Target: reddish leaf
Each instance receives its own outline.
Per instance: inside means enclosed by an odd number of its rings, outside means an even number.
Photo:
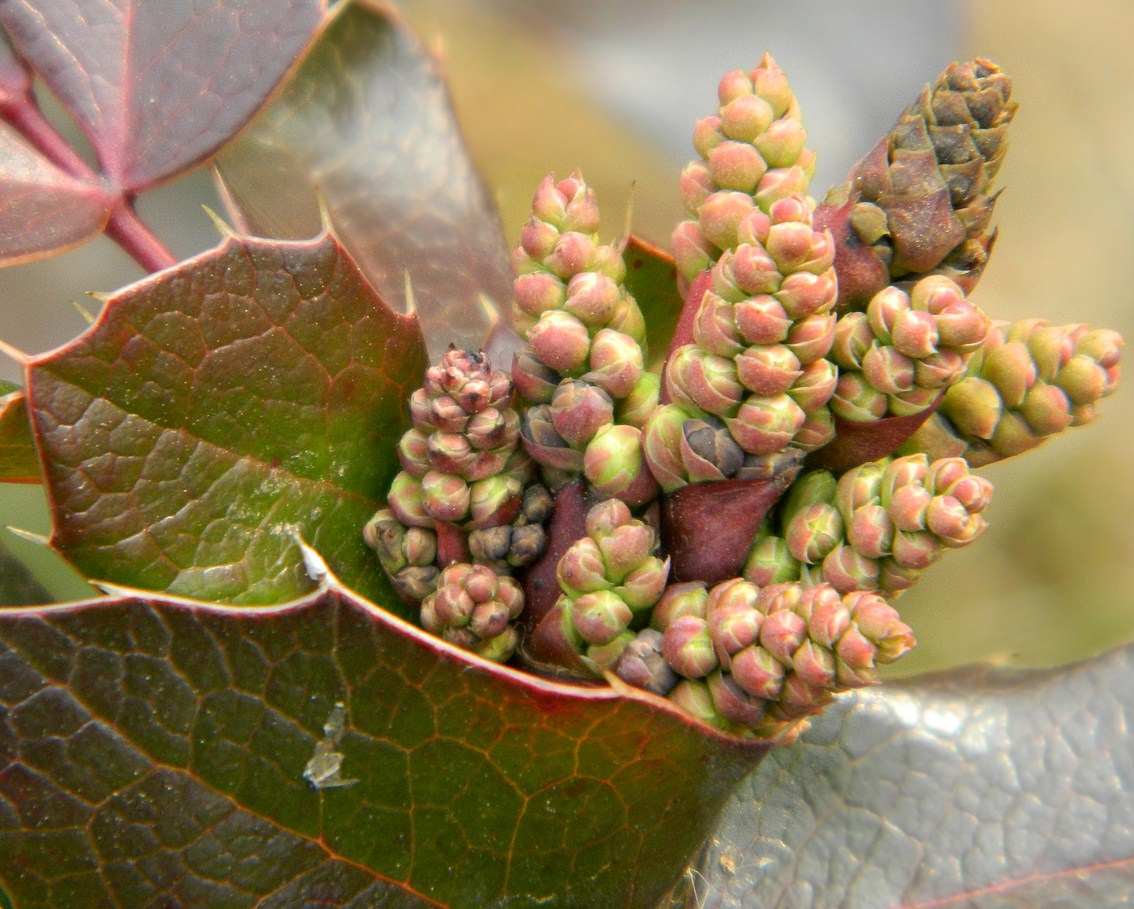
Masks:
[[[482,346],[489,323],[477,298],[482,293],[498,304],[511,300],[511,272],[499,225],[486,192],[465,151],[437,65],[402,24],[375,4],[344,4],[285,91],[217,161],[232,214],[243,228],[257,235],[301,239],[320,230],[319,198],[323,198],[339,236],[369,279],[393,306],[404,302],[407,273],[434,360],[453,342],[461,346]]]
[[[73,114],[93,144],[103,170],[125,191],[139,191],[182,171],[208,156],[243,127],[295,62],[321,20],[326,0],[224,0],[210,4],[156,3],[143,0],[11,0],[0,5],[0,20],[19,50]]]
[[[1048,671],[1012,671],[983,668],[955,671],[840,699],[795,746],[774,752],[737,792],[709,846],[696,878],[697,906],[852,906],[863,909],[963,906],[978,909],[1097,907],[1122,905],[1134,890],[1134,744],[1129,732],[1134,704],[1134,646],[1074,666]]]
[[[37,483],[42,481],[40,468],[30,430],[24,393],[16,388],[0,396],[0,482],[18,482]]]
[[[43,454],[55,529],[52,543],[90,578],[237,603],[280,602],[310,589],[290,532],[293,528],[322,549],[339,575],[365,594],[384,597],[389,591],[384,575],[361,539],[361,526],[380,503],[396,466],[394,442],[407,421],[405,402],[425,369],[423,349],[416,320],[389,312],[330,235],[299,243],[232,238],[214,250],[124,289],[109,299],[95,325],[71,344],[31,362],[27,383],[33,423]]]
[[[109,199],[104,187],[69,176],[47,160],[8,125],[0,124],[0,266],[18,264],[47,256],[78,245],[98,235],[109,216]]]
[[[588,689],[547,682],[473,657],[389,616],[330,581],[326,588],[297,603],[259,609],[235,609],[138,594],[62,607],[0,611],[0,884],[22,909],[117,905],[238,907],[363,906],[653,907],[678,878],[732,786],[764,753],[692,724],[663,701],[634,690]]]

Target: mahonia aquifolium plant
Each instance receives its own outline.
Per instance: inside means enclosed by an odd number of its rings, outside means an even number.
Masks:
[[[610,675],[672,701],[705,724],[742,736],[789,742],[840,691],[878,684],[878,666],[895,661],[916,644],[894,604],[932,563],[982,534],[993,486],[972,470],[1033,448],[1055,432],[1087,423],[1118,382],[1122,338],[1113,331],[1032,319],[1012,324],[993,320],[969,299],[993,248],[994,181],[1007,149],[1006,131],[1016,109],[1009,78],[986,59],[952,65],[907,109],[889,133],[818,206],[808,192],[814,165],[797,101],[783,72],[767,54],[756,68],[723,76],[716,113],[697,122],[692,140],[698,156],[681,174],[680,194],[689,216],[672,234],[673,258],[684,304],[661,372],[649,371],[644,314],[624,283],[626,269],[619,244],[601,244],[596,196],[579,173],[541,182],[514,258],[513,325],[523,344],[505,374],[480,351],[449,350],[408,403],[413,423],[397,450],[403,469],[364,534],[402,598],[419,606],[423,627],[488,658],[600,685]]]

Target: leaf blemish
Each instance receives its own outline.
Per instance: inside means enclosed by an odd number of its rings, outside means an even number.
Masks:
[[[324,726],[324,738],[316,744],[314,754],[306,765],[302,775],[316,790],[345,787],[356,784],[360,780],[343,778],[341,770],[345,755],[335,750],[346,732],[346,708],[342,702],[336,702]]]

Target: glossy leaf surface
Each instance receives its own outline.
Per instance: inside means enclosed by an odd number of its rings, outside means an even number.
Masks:
[[[481,347],[489,323],[477,298],[482,294],[506,308],[511,292],[511,272],[499,225],[486,192],[464,148],[438,68],[405,27],[376,5],[359,3],[343,6],[286,89],[217,161],[234,219],[247,231],[263,236],[304,238],[319,230],[321,197],[344,244],[385,299],[395,306],[404,302],[407,274],[433,359],[438,359],[450,343]]]
[[[334,583],[301,601],[276,607],[239,609],[131,594],[71,606],[0,611],[0,880],[20,908],[164,905],[290,909],[295,906],[652,907],[675,881],[728,792],[763,752],[705,732],[650,695],[548,683],[468,656],[356,598]]]
[[[307,45],[322,16],[326,0],[229,0],[206,4],[148,2],[144,0],[11,0],[0,4],[0,20],[23,57],[30,62],[79,123],[93,144],[102,168],[122,190],[142,190],[197,163],[233,136],[262,104]]]
[[[1134,740],[1129,736],[1134,700],[1134,646],[1070,667],[1046,671],[1014,671],[980,668],[913,680],[839,700],[795,746],[773,752],[732,798],[702,863],[692,906],[782,909],[823,906],[883,909],[965,906],[974,909],[1047,909],[1121,905],[1134,889]]]
[[[27,384],[33,425],[47,464],[46,475],[55,528],[51,542],[90,578],[236,603],[283,602],[310,589],[292,533],[320,547],[336,571],[353,587],[374,597],[389,592],[378,564],[361,539],[361,527],[383,498],[396,464],[393,447],[408,419],[404,401],[420,382],[425,364],[417,320],[392,313],[375,294],[333,237],[327,235],[293,244],[232,237],[218,248],[121,290],[108,300],[98,321],[72,344],[32,361]]]

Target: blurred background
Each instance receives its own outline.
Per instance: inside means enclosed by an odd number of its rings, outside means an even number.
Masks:
[[[1134,62],[1127,46],[1134,29],[1134,7],[1119,0],[1006,0],[945,4],[924,0],[861,0],[855,4],[654,0],[549,2],[527,0],[405,0],[400,9],[443,63],[471,151],[500,207],[506,238],[516,241],[535,185],[550,169],[563,174],[579,166],[600,195],[607,240],[621,234],[630,216],[634,231],[664,246],[681,213],[676,178],[689,156],[692,121],[714,111],[716,82],[727,69],[752,67],[768,49],[791,77],[820,164],[812,191],[820,199],[950,60],[987,56],[1012,75],[1019,103],[996,216],[1001,232],[993,260],[973,298],[995,318],[1041,316],[1057,323],[1088,321],[1134,335],[1134,285],[1129,278],[1134,229]],[[977,544],[942,561],[898,605],[919,636],[920,648],[898,667],[901,674],[981,660],[1043,665],[1075,659],[1134,638],[1134,475],[1130,452],[1134,392],[1128,387],[1103,404],[1098,424],[1068,433],[1023,458],[987,470],[997,489],[988,531]],[[87,291],[108,291],[142,276],[136,265],[109,242],[101,239],[62,257],[0,272],[0,317],[5,340],[30,353],[50,349],[81,331],[86,323],[75,305]],[[141,213],[177,255],[188,256],[216,244],[216,235],[200,204],[221,210],[208,173],[203,171],[142,198]],[[0,523],[43,533],[48,529],[38,488],[0,489]],[[0,542],[24,559],[45,560],[35,545],[0,530]],[[49,585],[55,597],[81,596],[82,584],[56,571]],[[4,362],[0,377],[19,381],[19,368]],[[16,577],[0,575],[0,586],[15,594]]]

